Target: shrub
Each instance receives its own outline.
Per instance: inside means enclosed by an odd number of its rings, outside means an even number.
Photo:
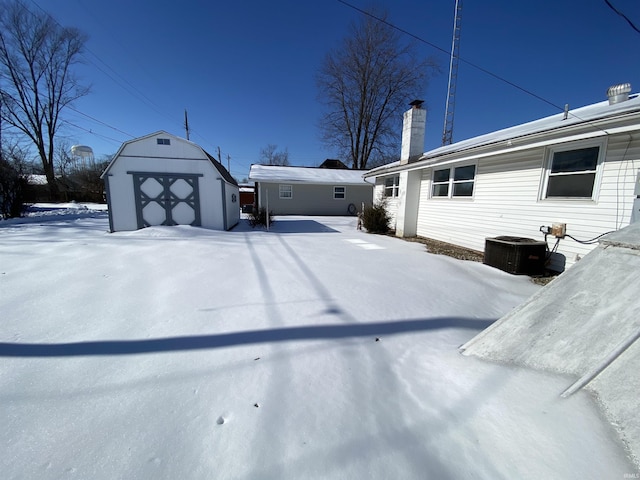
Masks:
[[[20,217],[24,208],[24,194],[27,184],[26,176],[23,170],[23,166],[21,162],[15,159],[11,161],[4,159],[0,154],[0,218],[7,218]]]
[[[259,226],[267,226],[267,220],[270,226],[273,222],[273,212],[271,211],[267,214],[266,208],[262,207],[260,208],[254,208],[249,215],[248,219],[250,224],[252,228]]]
[[[384,234],[389,231],[390,218],[386,208],[386,201],[382,198],[372,205],[365,207],[362,213],[362,224],[369,233],[375,233]]]

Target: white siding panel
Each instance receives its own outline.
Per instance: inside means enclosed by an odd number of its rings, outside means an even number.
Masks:
[[[393,230],[395,230],[397,221],[398,199],[396,198],[386,197],[386,210],[389,215],[390,219],[389,227]],[[376,201],[384,197],[384,192],[385,188],[384,183],[386,177],[377,177],[374,189],[374,193],[373,197],[375,201]]]
[[[543,174],[545,151],[542,147],[517,153],[485,158],[478,161],[473,199],[447,199],[430,197],[431,169],[427,168],[423,171],[418,219],[418,235],[456,244],[483,252],[485,238],[503,235],[532,238],[542,240],[543,236],[539,230],[540,226],[561,223],[567,223],[567,233],[581,240],[589,240],[599,235],[628,225],[633,201],[633,190],[636,173],[640,167],[640,139],[630,140],[630,136],[625,134],[609,138],[596,201],[568,200],[545,200],[539,198],[541,185],[544,180]],[[559,242],[558,252],[565,256],[567,267],[596,246],[584,245],[566,237]],[[562,262],[555,261],[555,269],[562,269]],[[548,237],[551,248],[556,238]]]

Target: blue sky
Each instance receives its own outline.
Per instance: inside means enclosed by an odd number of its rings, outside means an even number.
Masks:
[[[314,78],[325,54],[347,34],[349,22],[361,20],[361,14],[336,0],[210,1],[189,0],[182,2],[111,0],[107,3],[88,0],[27,0],[31,10],[46,9],[60,24],[79,27],[88,34],[87,51],[77,72],[92,88],[91,93],[74,104],[79,113],[68,110],[66,117],[71,123],[62,133],[71,144],[91,145],[97,157],[115,153],[123,141],[162,130],[184,137],[184,109],[188,109],[191,139],[217,157],[218,146],[236,179],[247,177],[250,165],[258,161],[260,149],[271,143],[288,149],[290,164],[314,166],[337,154],[323,146],[317,125],[322,111]],[[640,36],[602,0],[548,0],[526,1],[498,0],[464,0],[455,117],[454,142],[557,113],[554,107],[468,65],[465,61],[478,65],[560,107],[567,103],[573,108],[605,100],[608,86],[630,81],[634,92],[640,91]],[[374,3],[388,11],[390,22],[446,51],[450,49],[455,0],[393,0]],[[419,54],[437,59],[442,69],[416,97],[425,99],[428,112],[425,151],[441,146],[447,86],[448,55],[424,43],[417,44]],[[636,0],[609,0],[636,24],[640,27],[640,2]],[[375,4],[368,0],[348,0],[352,5],[366,10]]]

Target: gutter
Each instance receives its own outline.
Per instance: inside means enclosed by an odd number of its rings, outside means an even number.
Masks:
[[[464,162],[493,156],[517,152],[530,149],[582,140],[607,136],[615,134],[631,132],[640,130],[640,125],[629,125],[627,126],[619,127],[574,135],[566,137],[543,140],[537,142],[524,144],[517,146],[512,146],[513,142],[527,137],[518,137],[511,139],[499,140],[489,144],[480,145],[461,150],[444,153],[441,156],[426,158],[417,162],[394,166],[379,172],[371,172],[364,175],[364,178],[382,176],[403,171],[409,171],[427,168],[434,166],[446,165],[454,163]],[[482,149],[487,147],[494,147],[494,149],[480,153],[474,153],[469,150]],[[447,160],[446,157],[454,156],[460,153],[466,153],[462,156]],[[495,149],[499,144],[503,144],[507,147],[501,150]],[[548,130],[545,133],[552,131]]]

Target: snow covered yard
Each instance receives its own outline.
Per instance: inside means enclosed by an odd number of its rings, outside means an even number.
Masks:
[[[539,289],[526,278],[512,276],[486,266],[426,253],[423,245],[357,231],[352,217],[280,217],[270,232],[252,230],[244,223],[229,233],[189,227],[153,227],[134,232],[109,233],[106,212],[74,205],[74,210],[46,210],[41,206],[38,216],[0,223],[0,419],[0,470],[3,478],[154,479],[263,479],[632,478],[637,472],[590,396],[583,391],[566,400],[558,396],[574,380],[493,364],[460,355],[458,347]]]

